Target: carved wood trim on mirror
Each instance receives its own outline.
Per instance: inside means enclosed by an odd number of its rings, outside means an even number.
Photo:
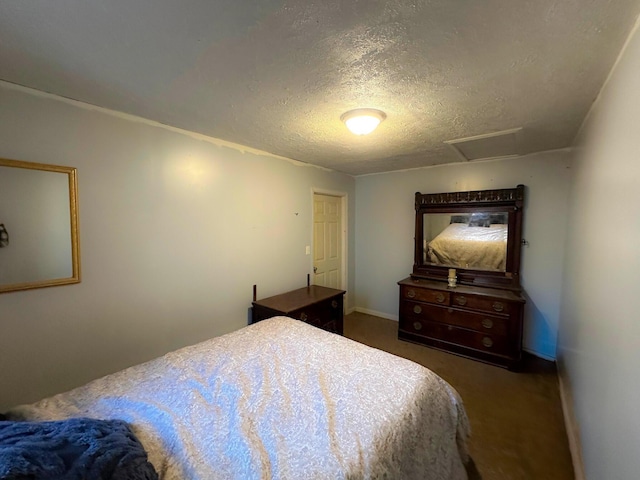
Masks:
[[[456,269],[457,284],[491,286],[519,290],[520,259],[522,236],[522,213],[524,202],[524,185],[519,185],[515,188],[509,189],[423,194],[418,191],[415,195],[415,246],[413,276],[446,281],[450,267]],[[475,253],[469,248],[471,244],[475,245]],[[442,228],[433,228],[433,224],[440,224]]]

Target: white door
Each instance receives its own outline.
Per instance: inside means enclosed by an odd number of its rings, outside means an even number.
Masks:
[[[314,194],[314,284],[339,289],[341,288],[342,268],[342,245],[341,230],[342,226],[341,215],[341,197]]]

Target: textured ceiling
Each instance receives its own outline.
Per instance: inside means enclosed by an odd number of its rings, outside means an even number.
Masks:
[[[138,116],[309,163],[356,175],[461,161],[446,141],[521,127],[519,154],[570,146],[584,118],[606,78],[640,10],[640,0],[431,0],[399,0],[377,1],[351,0],[285,1],[263,0],[114,0],[102,2],[81,0],[3,0],[0,4],[0,79]],[[370,136],[356,137],[340,121],[341,114],[355,107],[374,107],[385,111],[388,119]]]

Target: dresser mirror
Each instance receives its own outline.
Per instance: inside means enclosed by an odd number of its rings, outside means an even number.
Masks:
[[[451,268],[459,268],[506,272],[507,241],[508,237],[508,221],[509,213],[505,211],[495,213],[485,210],[480,212],[466,213],[427,213],[423,215],[423,231],[424,237],[423,260],[425,265],[444,266]]]
[[[434,279],[447,279],[449,269],[455,269],[458,283],[463,284],[492,286],[519,289],[519,275],[522,217],[522,210],[524,199],[524,186],[520,185],[513,189],[455,192],[432,194],[415,193],[416,222],[415,241],[415,256],[413,276]]]
[[[0,293],[75,283],[80,282],[79,246],[77,220],[77,181],[75,168],[4,159],[0,159]]]

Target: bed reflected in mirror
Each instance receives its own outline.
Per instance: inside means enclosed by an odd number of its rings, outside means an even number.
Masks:
[[[423,219],[423,264],[460,268],[504,272],[506,268],[509,212],[478,211],[467,213],[425,213]]]
[[[522,231],[522,214],[524,202],[524,185],[519,185],[515,188],[434,193],[415,193],[415,245],[412,278],[447,281],[452,269],[456,270],[455,275],[457,284],[513,289],[520,289],[519,278]]]
[[[0,159],[0,235],[0,293],[75,283],[80,282],[79,249],[77,222],[77,183],[76,168],[11,160]]]

